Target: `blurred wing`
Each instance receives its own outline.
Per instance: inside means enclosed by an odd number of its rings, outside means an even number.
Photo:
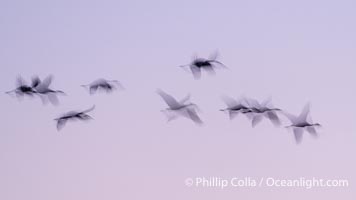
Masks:
[[[49,88],[49,87],[52,82],[53,76],[51,75],[49,76],[47,76],[35,89],[39,92],[43,91]]]
[[[111,81],[116,84],[115,85],[119,90],[123,90],[126,88],[122,86],[124,85],[120,84],[122,83],[116,80]]]
[[[161,90],[157,90],[157,92],[162,98],[170,108],[176,108],[181,106],[181,104],[180,104],[171,96]]]
[[[180,99],[179,104],[183,104],[190,100],[191,95],[190,94],[186,94],[188,95],[186,96],[181,100]]]
[[[92,106],[92,107],[88,109],[81,112],[82,113],[87,113],[93,111],[95,109],[95,105]]]
[[[249,107],[248,99],[244,96],[241,96],[238,101],[240,104],[246,107]]]
[[[250,98],[245,98],[245,100],[250,107],[253,107],[258,109],[262,107],[261,106],[260,104],[257,100]]]
[[[89,86],[89,93],[92,94],[96,93],[98,89],[98,86],[96,85],[91,85],[93,86]]]
[[[169,122],[178,118],[179,115],[176,113],[171,111],[165,110],[160,111],[167,117],[167,122]]]
[[[201,78],[201,69],[200,68],[193,65],[191,65],[190,68],[192,72],[194,78],[197,80]]]
[[[67,121],[67,119],[58,119],[57,122],[57,130],[60,131],[65,125]]]
[[[57,95],[52,93],[50,93],[46,96],[48,96],[48,100],[53,104],[51,105],[58,105],[59,103],[59,101]]]
[[[197,53],[195,53],[191,56],[191,60],[194,61],[198,59],[198,57]]]
[[[312,136],[317,137],[318,135],[316,131],[315,127],[310,126],[306,128],[307,130]]]
[[[252,119],[252,127],[256,127],[262,120],[262,116],[260,115],[255,115]]]
[[[41,93],[39,96],[42,102],[42,104],[46,105],[48,103],[49,99],[47,95],[43,95]]]
[[[225,68],[227,68],[223,63],[217,60],[220,56],[219,52],[217,51],[213,52],[209,57],[209,61],[212,63],[218,64],[213,66],[219,66]]]
[[[22,92],[16,91],[15,90],[15,95],[18,100],[22,101],[24,98],[24,94]]]
[[[238,103],[235,99],[234,99],[228,96],[222,96],[222,99],[228,107],[229,108],[231,108],[239,104]]]
[[[31,87],[34,88],[38,86],[41,82],[40,78],[37,76],[33,76],[31,80]]]
[[[280,120],[277,114],[275,113],[277,112],[270,111],[268,113],[267,111],[267,116],[272,123],[276,126],[280,126],[281,124]]]
[[[187,113],[188,113],[190,119],[192,120],[197,124],[203,124],[202,120],[200,118],[195,111],[191,109],[187,109]]]
[[[301,113],[298,118],[298,121],[301,122],[306,122],[307,120],[308,114],[309,116],[310,107],[310,103],[307,103],[304,107]]]
[[[283,112],[284,115],[290,120],[292,124],[297,124],[298,122],[298,118],[294,115],[291,114],[287,112]]]
[[[215,61],[217,58],[218,60],[219,54],[219,52],[218,51],[214,51],[214,52],[210,54],[208,58],[210,59],[208,60]]]
[[[256,114],[252,112],[248,112],[243,114],[250,120],[251,120],[258,114]]]
[[[234,111],[227,111],[229,112],[229,116],[230,120],[234,119],[239,113],[240,112]]]
[[[261,103],[262,108],[263,107],[267,107],[272,106],[271,103],[272,98],[270,97],[269,97]]]
[[[90,85],[95,86],[95,85],[99,85],[107,83],[107,81],[105,79],[101,78],[98,79],[93,81]]]
[[[208,72],[209,75],[216,75],[216,73],[213,67],[214,66],[207,66],[203,68]]]
[[[83,115],[79,115],[77,118],[81,120],[87,121],[88,120],[92,120],[93,119],[90,115],[86,114],[81,114]]]
[[[303,129],[301,128],[293,128],[293,131],[295,139],[297,144],[300,144],[302,140],[303,133]]]
[[[19,74],[16,79],[16,86],[19,87],[20,87],[28,84],[26,82]]]
[[[223,68],[227,69],[227,66],[222,63],[222,62],[215,60],[211,61],[211,62],[219,65],[214,65],[215,67],[219,66]]]

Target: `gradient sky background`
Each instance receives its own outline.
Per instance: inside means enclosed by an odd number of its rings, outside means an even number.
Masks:
[[[291,1],[275,0],[223,1],[162,1],[111,1],[71,0],[51,1],[0,0],[0,78],[1,82],[0,107],[1,112],[0,157],[0,200],[49,200],[186,199],[292,199],[354,199],[356,195],[356,166],[355,153],[356,111],[355,79],[356,47],[356,1],[307,0]],[[219,97],[224,94],[236,97],[243,95],[261,100],[272,95],[274,104],[297,115],[307,101],[312,103],[311,113],[314,121],[323,124],[320,137],[315,139],[306,134],[301,145],[296,145],[292,134],[283,128],[275,128],[267,120],[252,130],[247,119],[241,116],[232,121],[218,110],[225,106]],[[184,185],[185,178],[198,176],[239,177],[311,178],[349,179],[349,188],[317,188],[308,190],[300,188],[231,188],[223,190],[211,188],[189,188]],[[55,75],[53,88],[64,90],[69,95],[60,98],[60,106],[43,105],[39,99],[26,99],[21,102],[3,93],[13,88],[15,79],[19,74],[28,79],[35,73],[43,77],[49,74]],[[201,116],[205,124],[202,128],[184,118],[167,124],[164,116],[159,111],[167,106],[155,92],[158,87],[180,99],[191,92],[193,101],[203,109]],[[205,58],[216,49],[221,53],[220,60],[228,66],[230,70],[220,70],[215,77],[205,76],[199,81],[193,80],[192,75],[177,67],[189,62],[194,52]],[[94,104],[97,108],[91,115],[96,119],[88,123],[69,123],[61,132],[57,132],[53,119],[64,112],[75,109],[85,109]],[[101,77],[120,80],[127,90],[109,95],[102,94],[91,96],[80,86]]]

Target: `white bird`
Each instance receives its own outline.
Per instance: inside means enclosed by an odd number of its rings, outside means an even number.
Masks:
[[[33,97],[35,93],[36,94],[38,93],[34,90],[34,86],[38,85],[37,84],[36,80],[33,79],[31,85],[27,84],[25,80],[20,76],[18,76],[16,80],[16,88],[10,91],[6,92],[6,93],[10,95],[15,94],[16,97],[20,99],[23,99],[24,96],[28,96]]]
[[[85,85],[81,85],[89,89],[89,93],[92,94],[96,93],[98,90],[102,90],[106,92],[107,93],[109,93],[118,88],[119,89],[124,89],[124,88],[120,83],[119,81],[115,80],[108,80],[104,79],[100,78],[102,79],[98,79],[89,84]]]
[[[300,115],[298,116],[293,115],[285,112],[285,116],[290,120],[292,124],[288,126],[285,127],[287,128],[291,128],[293,131],[295,138],[295,139],[298,144],[301,142],[304,130],[305,130],[311,134],[312,136],[317,137],[318,135],[316,131],[315,127],[320,127],[322,126],[318,123],[313,123],[310,116],[309,117],[310,109],[310,105],[308,102],[304,107]]]
[[[42,82],[37,76],[33,77],[32,81],[34,90],[37,94],[39,94],[43,103],[51,102],[53,105],[57,105],[59,102],[57,95],[58,94],[62,94],[62,95],[66,94],[62,91],[58,90],[54,90],[50,88],[53,78],[53,76],[49,75],[51,76],[47,76]]]
[[[281,122],[278,116],[277,112],[282,110],[278,108],[274,108],[271,102],[271,101],[270,97],[261,103],[254,99],[248,98],[250,99],[246,99],[247,102],[249,106],[249,109],[242,112],[247,115],[246,116],[250,118],[252,123],[252,127],[254,127],[259,123],[261,122],[263,118],[267,118],[268,119],[276,126],[280,126]]]
[[[76,111],[71,111],[55,119],[57,122],[57,129],[58,131],[62,129],[64,127],[68,120],[72,120],[72,121],[76,120],[80,120],[84,121],[92,119],[92,117],[86,113],[90,112],[95,109],[95,105],[92,106],[92,107],[86,110],[78,112]]]
[[[221,62],[217,60],[218,54],[216,51],[214,54],[210,55],[208,59],[203,58],[199,58],[195,56],[194,57],[190,64],[179,66],[182,67],[189,67],[195,79],[200,79],[201,75],[201,70],[206,70],[209,74],[214,75],[215,75],[215,71],[214,68],[216,68],[218,66],[225,68],[227,67]]]
[[[242,99],[236,100],[232,98],[227,96],[223,96],[222,98],[225,103],[227,106],[228,107],[224,109],[220,109],[220,111],[223,111],[228,113],[229,115],[230,120],[231,120],[236,117],[239,113],[244,113],[248,112],[249,108],[246,104],[244,100],[245,99]]]
[[[190,119],[194,122],[199,125],[203,124],[202,120],[201,120],[196,111],[196,110],[200,110],[199,109],[196,104],[186,102],[190,99],[190,95],[188,95],[180,101],[178,101],[170,95],[169,95],[161,90],[157,90],[158,95],[159,94],[169,107],[161,112],[165,113],[169,121],[176,119],[179,115]]]

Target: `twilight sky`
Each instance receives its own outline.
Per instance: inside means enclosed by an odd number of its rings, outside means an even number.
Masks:
[[[272,0],[199,1],[183,0],[170,1],[156,0],[147,1],[81,0],[0,0],[0,81],[0,111],[0,200],[49,200],[186,199],[223,200],[248,199],[325,199],[353,199],[356,195],[356,161],[354,156],[356,135],[355,77],[356,51],[356,2],[352,0],[304,0],[294,1]],[[241,116],[232,121],[218,110],[225,106],[220,98],[223,94],[235,97],[243,95],[263,100],[271,95],[274,105],[298,115],[305,103],[310,102],[313,120],[324,125],[317,140],[306,134],[301,145],[296,145],[292,134],[283,128],[275,128],[266,120],[254,129],[245,117]],[[283,179],[301,178],[349,179],[349,188],[273,188],[269,187],[221,189],[185,186],[184,180],[189,177],[239,177],[273,177]],[[21,102],[3,93],[12,89],[17,74],[29,79],[34,73],[43,77],[52,73],[55,77],[53,88],[65,91],[68,95],[60,98],[60,106],[43,105],[39,99],[26,99]],[[184,118],[168,123],[160,111],[167,106],[155,92],[158,87],[180,99],[190,92],[193,100],[202,110],[201,116],[205,124],[202,128]],[[216,50],[220,52],[220,58],[230,69],[217,71],[217,76],[203,75],[200,81],[177,66],[189,63],[193,54],[205,57]],[[91,96],[80,86],[98,78],[119,79],[127,90],[110,95],[100,94]],[[53,119],[66,111],[89,108],[94,103],[96,108],[91,115],[96,119],[88,123],[70,123],[58,133]]]

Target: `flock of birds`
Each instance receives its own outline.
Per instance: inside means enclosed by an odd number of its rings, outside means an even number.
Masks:
[[[299,115],[293,115],[283,110],[273,106],[270,99],[260,102],[251,98],[241,98],[237,100],[230,97],[224,96],[223,99],[227,107],[220,110],[228,114],[230,121],[240,114],[245,116],[251,121],[252,127],[257,126],[263,119],[267,119],[278,128],[282,124],[280,119],[281,115],[285,116],[291,123],[285,128],[292,129],[297,144],[301,142],[304,131],[308,132],[313,136],[317,137],[318,135],[316,128],[322,126],[318,123],[313,123],[310,117],[310,107],[309,103],[305,105],[302,111]],[[53,77],[49,76],[42,80],[37,76],[32,77],[30,85],[20,76],[16,79],[16,88],[5,93],[15,96],[21,100],[26,96],[32,97],[36,96],[40,98],[44,104],[50,103],[56,106],[59,102],[57,95],[66,95],[63,91],[51,89],[51,85]],[[182,116],[191,120],[198,125],[204,124],[198,114],[200,110],[196,104],[190,102],[190,94],[179,101],[172,96],[163,91],[158,88],[157,93],[169,107],[161,111],[166,115],[168,122]],[[183,68],[188,67],[195,79],[200,79],[203,70],[211,74],[215,74],[215,68],[227,68],[223,63],[217,60],[217,53],[207,59],[194,57],[190,64],[179,66]],[[124,89],[120,82],[115,80],[98,79],[89,84],[81,85],[88,90],[91,95],[101,91],[109,93],[117,89]],[[95,104],[91,108],[81,111],[70,111],[56,118],[57,130],[61,130],[65,126],[68,121],[77,121],[75,120],[86,121],[92,119],[89,113],[95,109]]]

